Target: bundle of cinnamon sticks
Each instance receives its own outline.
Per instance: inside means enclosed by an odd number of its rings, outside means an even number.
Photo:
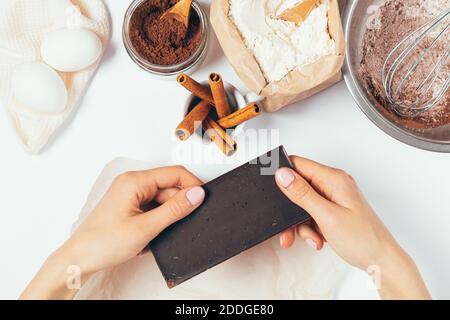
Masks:
[[[191,109],[183,120],[176,129],[175,134],[180,140],[185,141],[201,126],[210,139],[217,145],[226,156],[232,155],[237,149],[237,143],[230,135],[228,131],[233,129],[239,125],[257,116],[261,113],[259,106],[255,103],[251,103],[244,108],[234,111],[228,100],[222,78],[218,73],[212,73],[209,77],[209,88],[204,86],[185,74],[180,74],[177,78],[177,82],[189,91],[195,96],[199,98],[200,102]]]

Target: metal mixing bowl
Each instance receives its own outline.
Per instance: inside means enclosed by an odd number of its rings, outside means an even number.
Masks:
[[[344,69],[344,75],[346,83],[352,95],[361,109],[373,123],[389,135],[402,142],[421,149],[438,152],[443,152],[450,153],[450,124],[436,128],[429,129],[418,131],[411,131],[399,124],[395,123],[383,115],[377,108],[371,100],[365,89],[363,84],[359,78],[358,73],[361,60],[361,51],[362,41],[366,28],[366,22],[368,17],[367,10],[369,6],[379,4],[381,0],[354,0],[348,2],[344,18],[344,26],[347,43],[346,48],[346,61]]]

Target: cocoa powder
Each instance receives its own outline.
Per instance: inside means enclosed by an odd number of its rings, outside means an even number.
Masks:
[[[450,90],[446,93],[439,103],[428,111],[417,115],[415,114],[399,116],[394,110],[387,98],[381,77],[381,72],[385,60],[392,49],[405,37],[432,19],[423,12],[425,5],[424,0],[387,0],[377,10],[368,22],[363,41],[362,56],[360,76],[373,101],[383,114],[393,121],[411,130],[419,130],[443,126],[450,123]],[[447,42],[438,43],[417,69],[415,77],[417,81],[425,78],[436,62],[437,57],[442,56],[448,44]],[[417,52],[413,51],[414,54],[410,54],[411,58],[405,65],[408,69],[415,60],[424,52],[424,48],[418,47]],[[417,92],[406,92],[414,99]],[[394,83],[400,79],[393,78]],[[423,45],[429,45],[425,41]],[[411,82],[415,79],[407,79]]]
[[[151,63],[159,65],[172,65],[180,63],[188,59],[193,54],[200,44],[201,38],[201,30],[200,19],[197,13],[192,8],[188,28],[185,28],[184,24],[172,18],[164,19],[160,19],[163,13],[169,9],[179,1],[175,0],[149,0],[144,2],[137,8],[131,17],[129,31],[131,41],[134,48],[140,56]]]

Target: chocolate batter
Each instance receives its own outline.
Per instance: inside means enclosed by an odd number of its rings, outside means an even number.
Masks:
[[[159,65],[172,65],[180,63],[186,60],[193,54],[200,44],[201,38],[201,31],[200,18],[192,8],[188,28],[182,23],[172,18],[164,19],[160,19],[163,13],[177,3],[179,0],[149,0],[142,3],[135,11],[131,17],[129,31],[131,42],[136,51],[145,59],[151,63]]]
[[[382,85],[381,72],[385,60],[392,49],[405,37],[413,31],[427,22],[437,13],[445,9],[445,4],[450,5],[450,1],[444,0],[427,0],[427,6],[437,11],[432,13],[428,11],[424,7],[425,0],[387,0],[384,5],[377,9],[369,20],[366,32],[363,40],[362,59],[361,63],[360,76],[368,91],[372,96],[375,103],[386,116],[395,122],[410,129],[424,129],[442,126],[450,122],[450,89],[435,107],[428,111],[420,114],[412,113],[400,116],[394,112],[393,108],[388,101]],[[425,78],[437,57],[442,56],[448,43],[444,36],[444,41],[436,46],[433,53],[429,56],[416,72],[414,78],[419,80]],[[411,62],[419,57],[424,48],[419,48],[411,57]],[[415,90],[411,90],[405,94],[414,99]],[[437,2],[434,8],[432,1]],[[422,47],[428,44],[424,41]],[[444,7],[437,7],[444,3]],[[399,79],[393,80],[398,83]]]

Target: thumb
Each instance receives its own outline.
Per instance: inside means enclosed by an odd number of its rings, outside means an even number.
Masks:
[[[281,168],[276,171],[275,177],[277,184],[283,193],[293,202],[308,212],[319,226],[324,223],[329,215],[335,207],[333,203],[324,198],[314,190],[314,189],[305,179],[292,169],[288,168]]]
[[[137,222],[148,226],[149,237],[152,239],[158,235],[162,231],[172,224],[180,220],[188,215],[202,203],[205,197],[205,192],[203,188],[198,186],[184,189],[179,191],[163,204],[156,208],[136,217],[141,220]]]

